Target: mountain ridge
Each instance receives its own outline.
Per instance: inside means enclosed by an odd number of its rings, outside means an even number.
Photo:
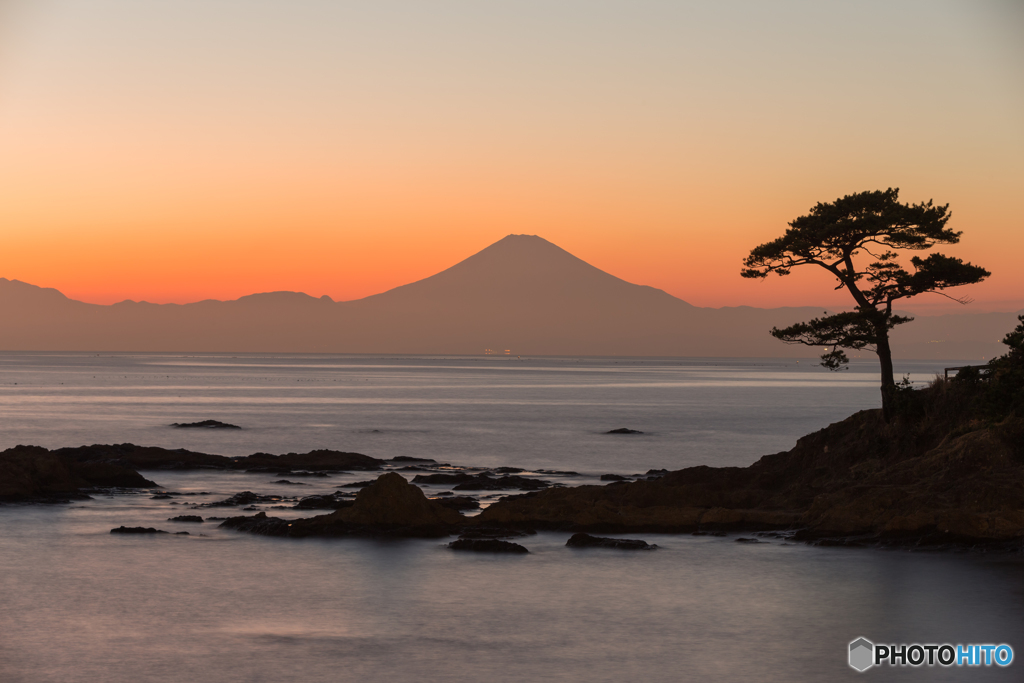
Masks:
[[[223,302],[211,299],[183,304],[158,304],[128,300],[106,306],[72,300],[57,290],[0,277],[0,350],[231,352],[283,352],[481,354],[487,350],[518,355],[811,357],[816,349],[783,345],[768,334],[768,330],[820,315],[822,307],[757,308],[748,306],[700,308],[656,288],[632,283],[600,270],[539,236],[513,234],[431,276],[360,299],[338,302],[300,292],[279,291],[256,293]],[[897,357],[980,359],[1001,353],[1000,338],[1016,324],[1013,313],[979,313],[919,318],[893,332],[893,347]]]

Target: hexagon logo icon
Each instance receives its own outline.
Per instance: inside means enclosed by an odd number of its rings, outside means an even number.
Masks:
[[[862,672],[873,666],[873,656],[874,644],[862,637],[852,641],[849,645],[849,665],[857,671]]]

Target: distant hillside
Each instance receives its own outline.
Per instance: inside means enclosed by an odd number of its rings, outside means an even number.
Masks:
[[[288,291],[256,294],[225,302],[209,300],[184,305],[123,302],[105,307],[71,300],[58,291],[0,278],[0,350],[296,352],[454,354],[481,354],[488,350],[515,355],[556,355],[809,357],[815,350],[785,345],[770,337],[767,330],[822,314],[818,307],[763,309],[740,307],[715,309],[695,307],[660,290],[623,281],[588,264],[538,236],[510,235],[454,266],[431,277],[359,300],[344,303]],[[925,317],[896,330],[893,345],[898,358],[989,358],[1002,351],[998,340],[1015,325],[1015,313],[990,313]]]

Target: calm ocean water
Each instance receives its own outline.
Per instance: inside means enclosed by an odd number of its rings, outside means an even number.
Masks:
[[[812,547],[776,542],[748,545],[727,538],[640,535],[663,548],[646,554],[565,549],[567,534],[543,533],[524,539],[528,556],[502,557],[452,553],[437,541],[303,540],[269,539],[165,521],[197,503],[243,491],[294,496],[331,491],[355,475],[280,486],[271,475],[206,472],[149,472],[167,490],[208,494],[166,501],[145,494],[104,496],[67,505],[0,506],[0,682],[446,680],[834,681],[858,675],[846,665],[846,643],[861,635],[876,642],[1008,643],[1024,653],[1024,565],[1019,558]],[[674,359],[375,358],[334,356],[2,354],[0,358],[0,449],[21,443],[48,446],[130,442],[233,455],[331,448],[381,457],[420,456],[467,466],[509,466],[578,471],[567,483],[592,482],[597,475],[696,465],[747,465],[763,454],[788,449],[798,437],[879,402],[874,365],[856,363],[848,373],[830,374],[809,361]],[[1021,680],[1018,661],[1008,668],[873,669],[863,675],[878,680]],[[108,531],[123,524],[191,531],[192,536],[118,537]],[[170,422],[216,419],[243,426],[243,431],[172,430]],[[918,362],[896,368],[926,382],[947,363]],[[641,429],[643,436],[609,436],[602,432],[619,427]]]

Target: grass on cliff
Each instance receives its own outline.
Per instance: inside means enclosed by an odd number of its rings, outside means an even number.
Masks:
[[[907,378],[898,385],[894,409],[895,417],[894,424],[900,431],[919,438],[927,436],[937,437],[956,436],[985,428],[1009,429],[1024,444],[1024,338],[1024,314],[1018,326],[1001,341],[1009,347],[1007,353],[990,361],[986,366],[965,368],[949,380],[938,377],[922,389],[914,389]]]

